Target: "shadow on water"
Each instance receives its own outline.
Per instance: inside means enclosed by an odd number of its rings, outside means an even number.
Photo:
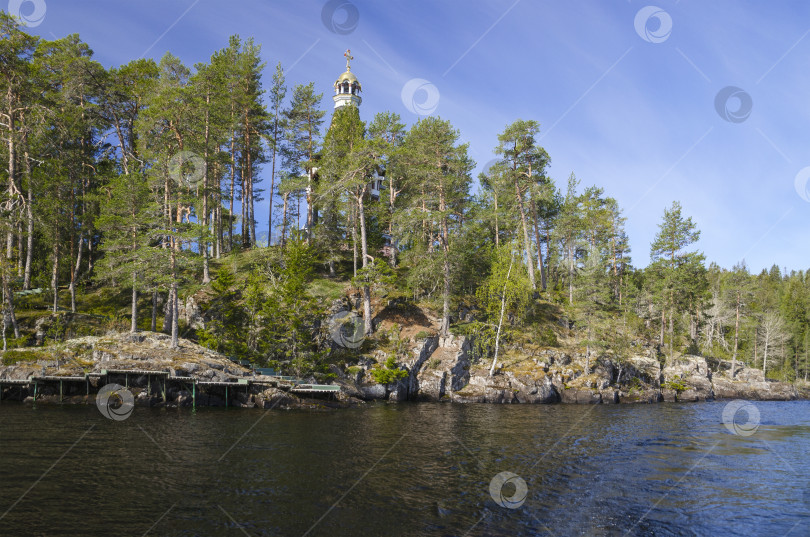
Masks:
[[[3,477],[0,500],[0,534],[41,535],[430,535],[676,536],[687,535],[805,535],[810,517],[806,456],[810,442],[810,403],[759,403],[761,427],[748,438],[731,434],[722,423],[723,402],[688,405],[591,406],[469,405],[427,404],[378,405],[330,412],[240,410],[206,408],[198,411],[136,408],[130,418],[119,422],[106,419],[93,407],[3,405],[0,409],[0,473]],[[490,494],[490,482],[500,472],[512,472],[526,483],[526,499],[515,509],[500,506]],[[513,481],[501,491],[506,498],[517,491]]]

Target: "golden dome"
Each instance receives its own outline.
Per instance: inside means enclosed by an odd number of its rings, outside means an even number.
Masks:
[[[361,90],[361,86],[356,76],[351,72],[350,65],[350,60],[354,58],[350,55],[350,50],[347,49],[346,53],[343,54],[346,58],[346,71],[342,74],[339,77],[335,83],[335,88],[337,88],[345,82],[347,82],[351,85],[356,85],[358,91]]]
[[[358,79],[357,78],[351,71],[348,70],[345,72],[338,78],[337,83],[342,83],[345,81],[347,81],[351,83],[358,83]]]
[[[362,89],[360,84],[356,76],[352,72],[347,70],[347,71],[340,75],[340,76],[335,83],[336,88],[341,85],[345,82],[347,82],[351,85],[356,85],[357,89],[360,90]]]

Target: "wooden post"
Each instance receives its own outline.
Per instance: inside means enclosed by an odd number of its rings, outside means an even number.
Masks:
[[[226,408],[228,408],[228,402],[229,404],[228,395],[228,386],[225,386],[225,398]]]
[[[196,410],[196,383],[192,383],[193,404],[193,410]]]
[[[60,403],[63,402],[63,382],[60,378],[59,382],[60,388]]]

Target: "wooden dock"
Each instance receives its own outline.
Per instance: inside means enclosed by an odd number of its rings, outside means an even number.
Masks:
[[[226,381],[208,381],[189,376],[174,376],[171,371],[136,369],[103,369],[99,372],[93,372],[78,376],[35,375],[25,379],[0,379],[0,402],[6,390],[11,397],[12,389],[17,388],[17,397],[24,398],[24,390],[33,395],[34,401],[41,396],[43,387],[59,383],[59,402],[64,400],[66,387],[68,396],[72,390],[74,396],[82,384],[84,395],[89,397],[91,385],[90,378],[94,379],[95,384],[104,379],[104,385],[123,378],[125,387],[129,388],[130,377],[141,378],[146,377],[148,394],[152,395],[152,380],[157,381],[164,404],[167,399],[167,387],[172,384],[179,386],[192,393],[192,408],[196,408],[198,391],[219,391],[224,392],[225,407],[229,406],[230,399],[235,390],[243,388],[247,395],[252,385],[276,387],[294,394],[304,395],[311,394],[328,394],[335,395],[341,391],[340,385],[323,385],[303,383],[300,379],[292,376],[276,375],[272,370],[257,368],[253,377],[233,378]]]

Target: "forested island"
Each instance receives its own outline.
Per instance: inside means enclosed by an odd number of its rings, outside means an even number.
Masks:
[[[264,368],[322,383],[338,382],[351,397],[406,400],[617,402],[623,397],[633,400],[696,400],[749,394],[734,383],[757,383],[756,397],[793,398],[807,381],[810,338],[810,282],[803,270],[750,272],[743,261],[728,269],[709,263],[695,245],[701,233],[677,201],[662,209],[656,237],[634,266],[620,205],[599,186],[582,186],[573,173],[563,180],[549,176],[551,158],[538,142],[540,123],[520,118],[502,129],[490,164],[479,175],[459,132],[447,121],[429,115],[408,126],[396,113],[382,112],[365,121],[352,98],[361,88],[349,67],[335,84],[336,96],[348,96],[329,118],[315,82],[288,88],[281,63],[268,81],[259,43],[235,36],[207,62],[188,67],[172,54],[105,69],[77,34],[50,41],[28,34],[13,17],[0,12],[0,120],[1,148],[0,235],[5,243],[0,260],[3,307],[2,360],[9,378],[38,371],[45,355],[57,370],[85,371],[127,333],[156,344],[181,365],[192,345],[197,355],[229,357],[249,369]],[[93,359],[83,360],[70,339],[91,341]],[[267,222],[256,217],[258,207],[267,207]],[[187,375],[197,368],[177,367]]]

